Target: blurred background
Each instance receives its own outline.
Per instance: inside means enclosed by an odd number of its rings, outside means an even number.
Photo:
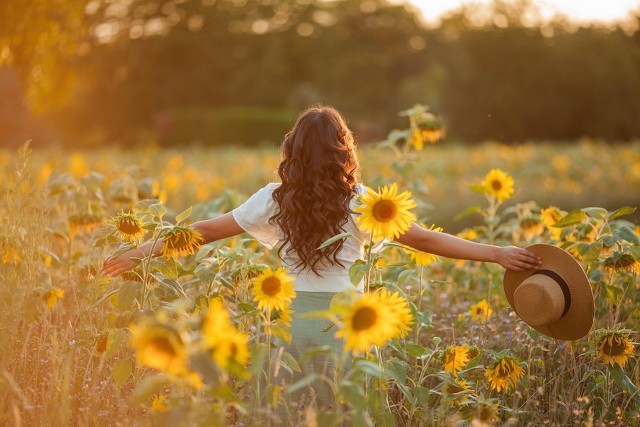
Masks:
[[[509,143],[532,140],[567,141],[585,137],[624,142],[640,136],[640,3],[636,1],[584,1],[504,0],[465,2],[449,0],[398,1],[373,0],[1,0],[0,5],[0,146],[17,147],[29,138],[34,146],[91,146],[138,143],[224,145],[277,145],[301,109],[313,103],[331,104],[343,112],[362,143],[379,140],[404,123],[397,112],[417,103],[427,104],[445,121],[449,138],[470,143],[487,140]]]

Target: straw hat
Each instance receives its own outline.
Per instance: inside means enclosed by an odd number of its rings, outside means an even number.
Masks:
[[[551,337],[563,340],[575,340],[584,337],[591,328],[594,316],[594,300],[589,280],[580,265],[569,253],[558,247],[547,244],[535,244],[526,248],[539,256],[543,260],[540,269],[535,270],[517,271],[507,270],[504,276],[503,285],[507,299],[518,316],[531,327]]]

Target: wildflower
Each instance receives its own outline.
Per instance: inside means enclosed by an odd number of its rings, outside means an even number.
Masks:
[[[382,345],[396,333],[397,328],[391,320],[394,315],[392,309],[375,294],[365,294],[352,303],[347,312],[343,320],[344,324],[342,328],[337,331],[335,335],[338,338],[343,338],[345,342],[345,349],[350,350],[355,354],[366,350],[373,345]]]
[[[58,300],[64,297],[64,290],[63,290],[59,288],[54,288],[48,292],[44,295],[44,299],[46,304],[49,309],[53,309]]]
[[[138,217],[131,213],[120,212],[112,221],[117,233],[121,240],[131,243],[133,243],[144,236],[145,232],[142,222]]]
[[[167,258],[175,258],[192,254],[198,249],[199,249],[203,240],[204,240],[199,232],[191,228],[184,226],[174,226],[166,235],[163,240],[164,245],[162,251],[163,256]]]
[[[489,381],[491,388],[499,392],[504,389],[506,391],[511,387],[515,387],[517,383],[524,375],[524,370],[519,365],[519,361],[513,357],[507,356],[500,357],[486,369],[485,376]]]
[[[409,191],[405,191],[399,194],[395,183],[389,187],[385,186],[377,193],[371,189],[367,188],[367,193],[361,196],[362,204],[354,210],[362,215],[355,219],[364,231],[373,233],[373,239],[388,238],[396,238],[405,233],[417,218],[410,210],[416,207]]]
[[[566,213],[566,212],[559,210],[559,208],[552,206],[548,208],[541,210],[541,219],[545,226],[551,233],[551,237],[555,240],[560,240],[562,229],[554,226]]]
[[[626,253],[615,251],[609,256],[604,260],[604,265],[605,269],[611,273],[619,271],[626,271],[632,274],[636,274],[640,273],[640,263],[635,259],[633,255]]]
[[[282,310],[290,305],[292,300],[296,295],[293,284],[293,279],[286,274],[287,270],[280,268],[274,271],[269,267],[254,279],[252,291],[254,296],[254,301],[258,302],[258,308],[270,310],[278,309]]]
[[[166,372],[176,374],[180,374],[186,371],[185,365],[187,357],[185,345],[178,331],[167,325],[155,322],[143,322],[139,324],[131,326],[131,338],[130,345],[136,350],[136,358],[139,364],[145,365]]]
[[[394,323],[395,332],[391,337],[401,337],[411,330],[411,326],[414,320],[406,298],[402,297],[398,292],[390,293],[387,289],[382,289],[378,292],[380,300],[389,306],[394,315],[388,321]]]
[[[482,323],[486,322],[493,312],[488,303],[486,299],[484,299],[479,302],[471,306],[469,311],[471,316],[472,320],[477,320]]]
[[[620,331],[608,331],[598,339],[598,351],[597,355],[603,362],[612,366],[617,362],[623,369],[627,362],[627,359],[634,356],[634,348],[633,344],[629,339],[630,332],[625,330]]]
[[[514,191],[514,182],[513,178],[501,170],[499,169],[491,169],[482,184],[489,194],[497,198],[499,202],[501,202],[511,197]]]
[[[444,352],[444,369],[452,374],[454,377],[457,376],[457,372],[461,370],[466,366],[470,359],[469,356],[469,347],[466,345],[458,345],[454,346],[449,346]]]

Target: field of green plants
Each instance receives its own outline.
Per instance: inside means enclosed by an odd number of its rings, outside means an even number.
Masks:
[[[268,251],[247,235],[200,246],[187,230],[190,223],[227,212],[275,177],[278,147],[254,149],[160,148],[153,144],[129,149],[111,148],[82,152],[49,149],[0,152],[0,329],[0,424],[21,426],[148,425],[405,425],[638,425],[640,421],[640,368],[636,354],[640,317],[640,228],[634,207],[640,202],[640,143],[608,144],[588,139],[562,145],[534,141],[510,146],[489,142],[474,147],[447,141],[431,128],[420,128],[412,119],[406,131],[393,131],[385,142],[360,146],[362,182],[374,189],[395,183],[401,191],[410,190],[419,223],[476,241],[521,246],[542,242],[562,246],[578,259],[588,275],[595,298],[595,323],[583,340],[568,342],[547,338],[520,321],[507,302],[501,287],[504,269],[497,265],[452,260],[411,253],[392,243],[351,270],[354,283],[365,277],[372,290],[386,289],[405,313],[398,333],[382,341],[373,335],[367,348],[339,361],[344,366],[339,376],[297,375],[303,362],[280,350],[278,343],[289,338],[291,294],[269,305],[254,289],[265,273],[280,267],[276,251]],[[113,279],[99,273],[106,256],[146,240],[165,241],[173,235],[176,250],[164,257],[142,259],[135,271]],[[316,411],[312,405],[301,407],[313,394],[308,385],[325,382],[340,404],[332,411]],[[318,315],[337,324],[322,333],[340,334],[350,343],[345,323],[353,302],[337,301],[333,312]],[[505,192],[497,196],[486,185],[494,168],[502,174],[494,175]],[[322,347],[309,350],[313,355],[329,351]]]

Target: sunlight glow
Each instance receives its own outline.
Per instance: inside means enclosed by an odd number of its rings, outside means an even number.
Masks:
[[[567,15],[572,21],[583,23],[609,23],[617,21],[622,21],[628,18],[630,12],[640,13],[640,2],[636,0],[609,0],[605,2],[598,0],[533,0],[538,6],[543,19],[550,19],[557,14]],[[426,21],[430,23],[436,23],[442,15],[458,8],[463,4],[489,4],[492,0],[410,0],[407,2],[416,6],[422,13]]]

